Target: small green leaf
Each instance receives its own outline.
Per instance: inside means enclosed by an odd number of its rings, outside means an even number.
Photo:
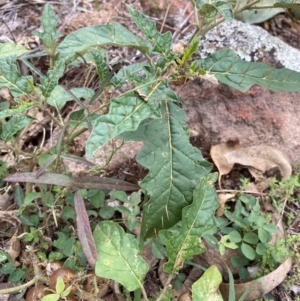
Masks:
[[[259,228],[258,230],[258,234],[259,240],[263,243],[267,243],[268,241],[268,235],[267,231],[262,228]]]
[[[166,256],[166,251],[162,243],[160,238],[158,237],[156,237],[153,242],[151,246],[151,250],[154,257],[161,260],[165,258]]]
[[[192,286],[192,295],[193,301],[223,301],[222,295],[221,294],[219,290],[219,286],[222,282],[222,276],[217,267],[213,265],[212,265],[205,271],[201,278],[196,281]]]
[[[238,244],[237,246],[234,242],[225,242],[224,245],[226,248],[233,249],[237,249],[238,248]]]
[[[106,207],[102,207],[99,211],[99,215],[104,219],[111,219],[113,216],[115,212],[115,208],[110,206],[104,206]]]
[[[224,256],[225,254],[226,249],[225,248],[224,244],[220,244],[219,247],[219,251],[221,256]]]
[[[99,51],[92,51],[90,52],[93,58],[93,60],[96,66],[97,73],[99,77],[99,84],[101,85],[110,72],[109,65],[108,67],[107,61],[104,57],[103,53],[102,53]]]
[[[71,101],[73,100],[72,96],[64,89],[60,86],[58,85],[54,87],[54,88],[47,99],[47,103],[52,106],[58,109],[59,110],[63,108],[65,106],[66,102]],[[83,88],[73,88],[70,90],[78,99],[83,98],[87,100],[91,100],[94,95],[94,91],[89,88],[85,88],[81,87]]]
[[[12,262],[8,262],[8,263],[3,264],[0,269],[0,272],[5,275],[9,275],[10,274],[14,271],[16,270],[16,268]]]
[[[56,31],[56,27],[58,23],[58,21],[52,8],[50,4],[47,3],[44,8],[42,17],[40,18],[43,28],[44,32],[33,31],[33,34],[37,36],[42,40],[44,44],[47,49],[52,49],[55,45],[55,41],[63,35],[61,34]]]
[[[239,232],[235,230],[235,231],[230,232],[229,234],[229,238],[231,242],[237,243],[242,241],[242,238]]]
[[[215,18],[218,12],[226,21],[232,22],[233,18],[233,13],[232,8],[230,4],[224,1],[210,1],[210,3],[207,3],[202,6],[201,7],[199,11],[201,15],[203,15],[205,19],[209,21]]]
[[[127,5],[127,8],[132,18],[136,24],[146,37],[151,41],[154,46],[152,50],[153,53],[163,54],[162,55],[167,58],[171,48],[172,39],[172,35],[171,32],[167,32],[163,34],[162,34],[157,30],[156,26],[156,22],[147,18],[145,15],[138,11]]]
[[[74,222],[76,218],[76,215],[74,207],[70,206],[66,206],[62,209],[61,214],[61,218],[66,222],[70,219]]]
[[[238,256],[232,256],[230,260],[232,264],[235,268],[240,268],[240,267],[248,265],[249,261],[247,258],[241,255],[242,256],[236,257]]]
[[[24,203],[24,198],[25,198],[23,189],[18,185],[15,187],[14,194],[14,199],[16,203],[19,206],[17,207],[21,207]]]
[[[113,201],[118,200],[124,202],[122,203],[126,203],[128,201],[128,197],[126,193],[123,191],[112,191],[108,194],[110,195],[110,200]]]
[[[265,224],[263,227],[263,229],[270,233],[274,233],[273,234],[277,233],[277,229],[275,225],[271,224]]]
[[[0,263],[7,260],[9,257],[8,256],[4,251],[0,250]]]
[[[87,192],[87,193],[84,197],[90,201],[95,208],[100,208],[104,206],[105,197],[105,193],[102,190],[92,189]]]
[[[11,57],[5,57],[0,60],[0,87],[7,87],[10,91],[13,96],[18,100],[22,96],[26,96],[30,100],[30,93],[34,91],[32,91],[32,84],[33,80],[32,77],[25,77],[21,76],[16,63],[15,58]]]
[[[41,197],[41,193],[37,192],[30,192],[32,193],[28,193],[25,197],[24,201],[24,205],[28,205],[31,204],[32,201]]]
[[[14,116],[7,122],[2,126],[2,130],[1,137],[4,141],[7,141],[11,140],[14,135],[21,130],[27,126],[32,120],[32,119],[26,116],[23,116],[18,115]]]
[[[65,290],[60,294],[62,298],[63,297],[67,297],[70,293],[72,289],[72,286],[68,286],[70,287],[66,288],[66,290]]]
[[[75,244],[76,238],[74,237],[70,237],[70,238],[66,240],[63,244],[63,247],[61,248],[65,256],[69,257],[73,255],[73,251]]]
[[[180,65],[185,65],[185,63],[191,59],[193,54],[197,52],[199,47],[200,41],[200,39],[201,38],[197,37],[193,39],[189,45],[188,48],[184,49],[184,54],[182,58],[183,59],[179,59],[178,57],[177,61],[178,61]]]
[[[48,71],[47,76],[43,77],[42,76],[40,80],[41,82],[41,87],[42,93],[45,98],[48,98],[51,94],[51,93],[58,84],[58,81],[63,74],[65,69],[65,63],[63,59],[59,59],[61,60],[56,60],[54,65],[52,69]]]
[[[124,286],[128,291],[133,291],[141,287],[143,284],[144,279],[149,268],[148,265],[139,254],[138,244],[137,241],[133,235],[125,233],[123,229],[116,223],[109,221],[105,221],[98,224],[96,227],[93,235],[95,240],[98,256],[95,268],[95,272],[97,276],[115,280]]]
[[[60,294],[64,291],[65,287],[64,281],[62,277],[60,275],[58,278],[57,276],[56,287],[56,293]]]
[[[252,232],[249,232],[247,233],[243,236],[243,241],[248,243],[251,244],[257,244],[259,240],[259,237],[257,236],[258,235]]]
[[[242,243],[241,248],[241,250],[244,256],[250,260],[254,260],[256,256],[256,252],[255,251],[252,247],[245,243]]]
[[[205,239],[205,240],[207,244],[211,246],[213,248],[218,249],[219,244],[217,238],[212,235],[209,234],[205,234],[201,236]]]
[[[260,255],[264,255],[267,250],[266,246],[265,245],[265,244],[260,242],[259,244],[258,242],[256,249],[256,253]]]
[[[41,298],[41,301],[56,301],[60,300],[60,295],[58,294],[51,294],[47,295]]]
[[[19,268],[12,272],[9,276],[9,281],[14,283],[18,282],[23,278],[25,277],[26,273],[25,271]]]

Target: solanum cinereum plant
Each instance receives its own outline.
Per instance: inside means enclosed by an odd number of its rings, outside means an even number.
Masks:
[[[141,231],[139,240],[126,232],[118,223],[111,221],[99,222],[93,233],[97,252],[95,268],[96,275],[115,280],[131,291],[141,290],[146,301],[147,297],[142,285],[149,267],[140,254],[145,240],[158,235],[166,249],[168,260],[163,269],[170,275],[166,287],[186,260],[205,251],[199,240],[205,234],[213,234],[216,229],[214,214],[218,204],[214,187],[215,175],[210,173],[212,165],[202,158],[201,152],[190,144],[183,101],[170,89],[170,83],[189,80],[208,75],[229,86],[244,92],[256,84],[275,91],[300,91],[300,73],[285,68],[276,69],[265,64],[242,61],[231,49],[220,50],[205,58],[193,60],[193,54],[197,52],[201,36],[224,20],[231,21],[236,13],[258,6],[259,0],[243,5],[238,2],[216,1],[193,1],[195,12],[196,28],[190,39],[184,46],[182,53],[172,52],[172,33],[159,33],[155,23],[140,12],[128,6],[130,15],[143,35],[143,39],[137,36],[118,23],[113,23],[83,28],[71,33],[58,43],[60,35],[56,30],[57,21],[50,5],[46,5],[41,20],[44,32],[34,32],[42,40],[46,53],[50,58],[50,69],[45,76],[28,61],[33,56],[23,47],[10,43],[0,44],[0,87],[8,87],[17,105],[12,107],[6,106],[0,113],[2,122],[1,139],[7,144],[16,145],[18,134],[33,121],[28,110],[41,110],[45,112],[51,108],[53,121],[62,131],[56,146],[46,153],[50,159],[42,164],[43,172],[37,176],[34,172],[8,176],[5,181],[19,181],[81,187],[79,182],[63,174],[59,179],[44,170],[54,163],[56,168],[62,157],[68,157],[68,143],[84,131],[90,131],[85,150],[87,158],[91,158],[96,151],[112,139],[119,138],[128,141],[142,141],[144,145],[136,158],[137,162],[148,169],[148,174],[139,184],[144,197]],[[67,90],[58,83],[68,66],[79,65],[84,62],[95,65],[99,76],[100,88],[96,92],[88,88],[77,87]],[[110,72],[113,68],[106,59],[105,46],[112,46],[133,48],[144,57],[144,61],[122,67],[115,75]],[[100,110],[90,111],[79,99],[83,98],[91,103],[101,99],[101,92],[108,87],[113,91],[108,113],[100,114]],[[81,109],[71,114],[69,121],[62,119],[61,111],[67,102],[75,99]],[[21,76],[18,67],[18,60],[28,66],[40,79],[36,82],[32,76]],[[292,1],[274,1],[274,7],[290,7]],[[33,155],[32,160],[46,154],[41,149]],[[99,110],[103,106],[99,101]],[[95,183],[89,187],[95,188]]]

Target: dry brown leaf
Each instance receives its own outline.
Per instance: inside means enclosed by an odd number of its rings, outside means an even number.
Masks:
[[[245,301],[250,301],[255,300],[261,297],[272,290],[281,283],[282,283],[290,269],[292,264],[290,257],[285,262],[280,265],[277,269],[270,273],[258,279],[245,283],[235,284],[235,294],[237,301],[250,286],[251,288],[248,295],[246,296]],[[224,298],[227,298],[229,291],[229,283],[221,283],[220,287],[220,291]]]
[[[20,255],[21,251],[21,246],[20,241],[16,234],[16,232],[12,237],[5,245],[3,249],[4,249],[4,251],[10,255],[12,263],[16,266],[16,267],[20,265],[20,263],[16,261],[16,258]]]
[[[219,172],[219,186],[221,189],[221,182],[220,184],[221,178],[222,176],[228,174],[232,169],[234,165],[234,163],[229,163],[225,156],[227,153],[231,152],[240,147],[240,145],[238,141],[230,141],[230,142],[213,146],[211,147],[210,154],[213,161],[217,167]]]
[[[286,179],[290,177],[292,170],[291,164],[285,155],[279,150],[271,146],[261,144],[261,145],[244,148],[239,148],[225,154],[224,155],[227,160],[228,164],[240,164],[251,168],[249,170],[254,177],[259,180],[261,177],[266,178],[263,174],[274,168],[278,168],[280,172],[283,179]]]
[[[217,195],[218,200],[219,204],[219,208],[217,209],[216,216],[218,217],[223,216],[226,202],[230,199],[236,196],[234,195],[236,194],[228,193],[221,193]]]

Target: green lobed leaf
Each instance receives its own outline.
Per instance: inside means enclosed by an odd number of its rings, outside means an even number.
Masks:
[[[32,91],[32,77],[28,76],[29,77],[23,77],[18,70],[18,68],[14,58],[12,57],[5,57],[2,59],[0,59],[0,87],[7,87],[15,98],[19,98],[24,95],[26,95],[29,99],[29,94],[34,91]]]
[[[184,109],[172,102],[162,101],[161,108],[162,118],[154,120],[145,120],[135,132],[128,132],[120,137],[126,140],[135,140],[144,142],[144,147],[137,156],[137,162],[149,169],[149,173],[145,179],[140,183],[141,188],[151,197],[144,209],[144,218],[146,221],[146,229],[145,236],[149,237],[156,231],[169,228],[177,223],[181,218],[182,209],[192,202],[193,192],[199,180],[211,170],[211,165],[203,159],[201,152],[190,144],[187,130],[186,119]],[[161,99],[165,98],[162,94]]]
[[[66,58],[71,57],[76,53],[82,53],[86,51],[90,48],[93,48],[101,46],[112,45],[122,47],[129,47],[137,49],[144,53],[148,51],[149,43],[139,38],[129,31],[119,23],[112,23],[105,25],[97,25],[95,26],[82,28],[70,34],[61,42],[57,48],[57,50],[60,54]]]
[[[200,237],[206,232],[216,227],[216,223],[214,218],[214,214],[218,206],[218,202],[216,197],[216,193],[214,188],[212,179],[214,175],[211,174],[202,179],[202,180],[193,192],[193,203],[185,207],[182,212],[182,225],[179,233],[173,231],[172,229],[168,230],[162,230],[159,232],[159,236],[163,243],[165,244],[169,260],[164,266],[165,272],[171,274],[180,270],[185,260],[191,259],[194,255],[202,253],[206,250],[200,243]]]
[[[2,130],[1,137],[4,141],[8,141],[19,131],[26,127],[32,120],[32,119],[26,116],[17,115],[15,116],[14,116],[7,122],[2,126]]]
[[[153,21],[148,18],[143,14],[137,10],[134,9],[128,5],[127,4],[127,8],[132,18],[136,24],[146,37],[151,41],[154,46],[152,50],[153,54],[154,53],[162,54],[164,57],[168,58],[170,53],[172,40],[172,36],[171,32],[167,32],[163,34],[162,34],[157,30],[156,26],[156,22]]]
[[[96,150],[101,147],[111,139],[126,131],[132,131],[136,130],[141,122],[142,121],[147,118],[159,118],[158,103],[155,103],[156,99],[154,95],[152,96],[151,100],[145,101],[139,94],[134,91],[129,92],[124,94],[117,98],[111,99],[110,109],[108,114],[101,116],[92,122],[93,128],[92,132],[87,141],[86,146],[86,155],[88,158],[92,156]],[[158,87],[159,86],[155,86],[152,91],[152,95]],[[148,89],[145,86],[144,89]]]
[[[59,110],[63,108],[65,106],[66,102],[73,100],[72,96],[64,89],[61,86],[57,85],[51,92],[48,98],[47,99],[47,103],[52,106],[58,109]],[[80,87],[81,88],[73,88],[70,90],[78,99],[83,98],[87,100],[91,100],[94,95],[94,91],[92,90],[93,89]]]
[[[8,57],[12,57],[16,58],[16,57],[28,52],[30,51],[24,47],[25,46],[15,44],[10,42],[6,42],[8,43],[0,43],[0,61],[4,58]]]
[[[58,59],[60,60],[56,60],[54,65],[52,69],[48,71],[47,76],[41,78],[41,88],[43,96],[47,98],[51,95],[51,93],[58,84],[58,81],[63,74],[65,69],[65,63],[63,59]]]
[[[91,56],[92,54],[93,61],[96,66],[97,73],[99,77],[99,81],[101,85],[104,81],[106,77],[110,72],[110,70],[106,60],[104,58],[103,54],[99,51],[91,51]]]
[[[193,301],[223,301],[223,299],[221,294],[219,290],[219,286],[222,282],[222,276],[218,269],[214,264],[207,269],[201,277],[201,278],[196,281],[192,286],[192,295]]]
[[[43,27],[44,32],[33,31],[33,34],[39,37],[43,42],[46,48],[50,49],[51,48],[52,48],[55,43],[56,40],[62,36],[62,34],[61,34],[56,31],[56,27],[58,23],[58,21],[52,8],[50,4],[47,3],[44,8],[42,16],[40,19]]]
[[[184,53],[182,59],[178,58],[177,61],[180,65],[184,65],[187,61],[191,59],[193,54],[197,52],[199,47],[200,42],[200,38],[199,37],[195,37],[190,43],[186,49],[184,49]]]
[[[256,84],[274,91],[282,91],[295,92],[300,91],[300,73],[286,68],[277,69],[269,66],[264,63],[259,63],[247,62],[241,59],[230,49],[222,49],[224,50],[217,51],[205,59],[197,61],[198,68],[201,68],[205,70],[207,74],[216,76],[215,77],[220,81],[243,92],[247,91],[252,86]]]
[[[15,106],[10,109],[0,110],[0,119],[3,119],[14,115],[18,115],[26,112],[34,106],[34,105],[35,104],[31,103],[22,102]]]
[[[104,221],[97,225],[93,233],[96,245],[98,256],[98,260],[96,261],[95,272],[97,276],[114,280],[120,283],[129,291],[133,291],[141,287],[143,284],[144,279],[149,268],[148,265],[139,254],[138,244],[137,241],[133,235],[125,233],[123,229],[116,223],[109,221]]]

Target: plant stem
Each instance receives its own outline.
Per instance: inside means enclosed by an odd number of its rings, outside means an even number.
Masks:
[[[141,290],[139,287],[138,289],[134,291],[134,301],[140,301],[141,299]]]
[[[173,275],[169,275],[167,280],[164,286],[164,288],[162,292],[160,294],[156,300],[157,301],[161,301],[164,296],[166,293],[173,278]]]
[[[33,285],[37,282],[39,277],[34,277],[33,279],[26,283],[21,285],[8,288],[2,289],[0,289],[0,295],[7,294],[13,294],[21,291],[32,286]]]

